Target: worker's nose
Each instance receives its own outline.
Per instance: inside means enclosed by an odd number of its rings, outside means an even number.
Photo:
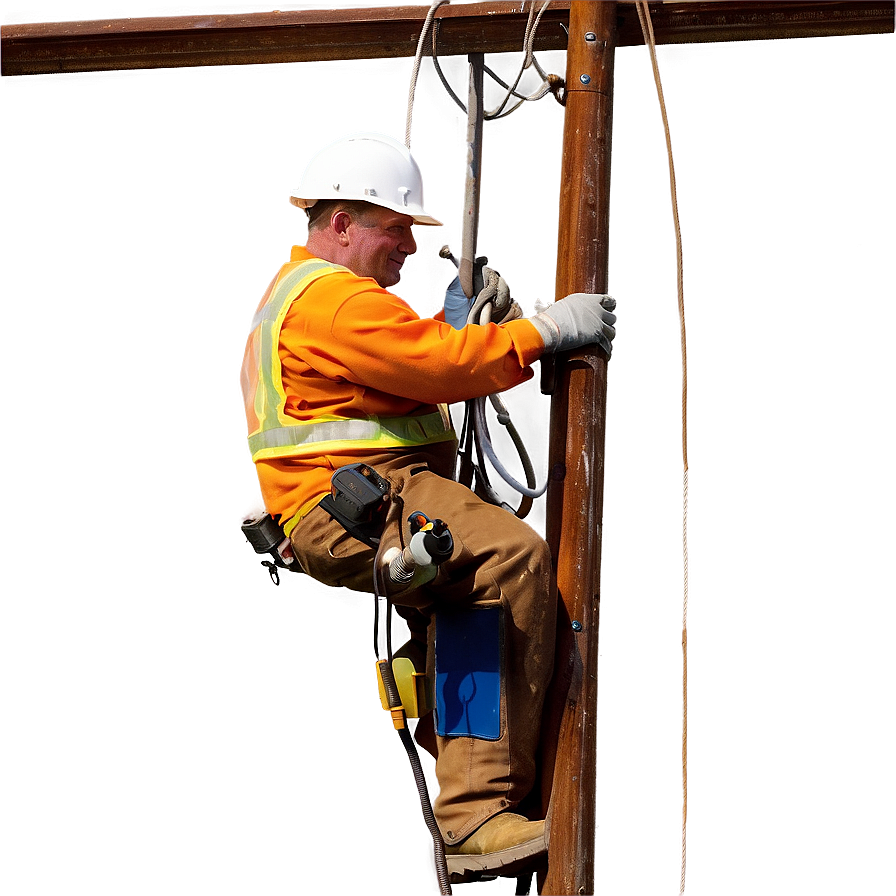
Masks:
[[[400,250],[407,255],[413,255],[417,250],[417,245],[412,232],[408,230],[404,238],[400,247]]]

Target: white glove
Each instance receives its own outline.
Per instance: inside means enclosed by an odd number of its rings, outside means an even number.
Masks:
[[[538,330],[545,344],[545,353],[563,352],[589,344],[598,344],[610,356],[612,348],[611,342],[615,336],[616,315],[612,313],[616,306],[615,300],[609,295],[576,293],[565,297],[529,319]]]

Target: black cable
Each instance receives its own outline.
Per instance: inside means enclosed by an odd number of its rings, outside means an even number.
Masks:
[[[492,114],[484,114],[484,120],[496,120],[507,116],[530,98],[516,91],[516,87],[521,79],[524,69],[518,74],[514,87],[504,81],[488,66],[483,65],[483,71],[508,92],[501,104]],[[437,48],[437,37],[441,19],[436,19],[433,24],[432,37],[432,61],[437,74],[444,88],[451,98],[464,114],[467,114],[467,107],[450,85],[440,65]],[[502,111],[512,96],[516,97],[519,101],[506,111]]]
[[[425,777],[417,750],[407,726],[407,719],[392,669],[393,657],[391,635],[392,602],[389,598],[386,584],[382,579],[381,557],[386,540],[385,533],[396,517],[400,518],[403,512],[403,502],[397,496],[393,499],[383,526],[383,534],[374,559],[373,578],[375,607],[374,622],[374,645],[379,671],[395,726],[408,756],[417,787],[425,822],[432,836],[436,869],[441,895],[448,896],[452,893],[443,839],[432,809]],[[380,658],[379,641],[379,627],[382,621],[385,627],[386,658]],[[386,601],[386,620],[380,620],[380,597]]]
[[[425,821],[433,840],[434,857],[441,895],[448,896],[452,893],[444,842],[433,812],[419,754],[407,726],[406,714],[400,708],[401,724],[397,729],[411,765]],[[391,667],[391,660],[385,661],[381,660],[378,665],[389,705],[395,711],[401,707],[401,700]]]

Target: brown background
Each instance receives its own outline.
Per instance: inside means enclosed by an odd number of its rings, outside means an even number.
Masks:
[[[327,136],[365,126],[403,133],[409,60],[6,78],[2,82],[2,841],[0,890],[10,896],[91,894],[435,893],[428,846],[405,760],[373,695],[368,599],[291,580],[276,590],[243,541],[237,523],[260,505],[244,443],[237,371],[249,318],[269,278],[304,231],[286,197],[304,156]],[[690,380],[691,505],[690,806],[687,891],[691,893],[893,893],[896,833],[894,614],[894,280],[892,39],[864,37],[672,47],[662,50],[681,190]],[[680,441],[677,296],[666,162],[646,51],[617,51],[610,284],[620,303],[619,335],[611,369],[606,492],[599,823],[600,887],[606,893],[677,892],[679,857]],[[484,247],[527,307],[552,291],[563,110],[547,99],[486,128]],[[435,252],[458,241],[464,124],[424,64],[414,133],[432,207],[447,227],[424,232],[405,295],[425,310],[451,275]],[[148,4],[5,4],[3,22],[146,15]],[[538,452],[543,452],[544,401],[532,389],[516,402]],[[158,4],[160,14],[185,14],[223,4]],[[545,54],[548,70],[563,71],[563,54]],[[232,3],[230,11],[274,7]]]

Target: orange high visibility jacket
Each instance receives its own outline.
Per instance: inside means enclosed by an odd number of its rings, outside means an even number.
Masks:
[[[311,255],[304,247],[293,247],[290,262],[282,267],[265,294],[255,316],[244,359],[242,379],[251,449],[267,510],[283,520],[287,532],[330,490],[330,475],[338,467],[384,451],[404,451],[455,439],[444,405],[507,389],[533,376],[529,365],[543,353],[543,341],[534,326],[524,319],[501,325],[470,326],[458,331],[440,319],[421,319],[405,302],[373,281]]]

